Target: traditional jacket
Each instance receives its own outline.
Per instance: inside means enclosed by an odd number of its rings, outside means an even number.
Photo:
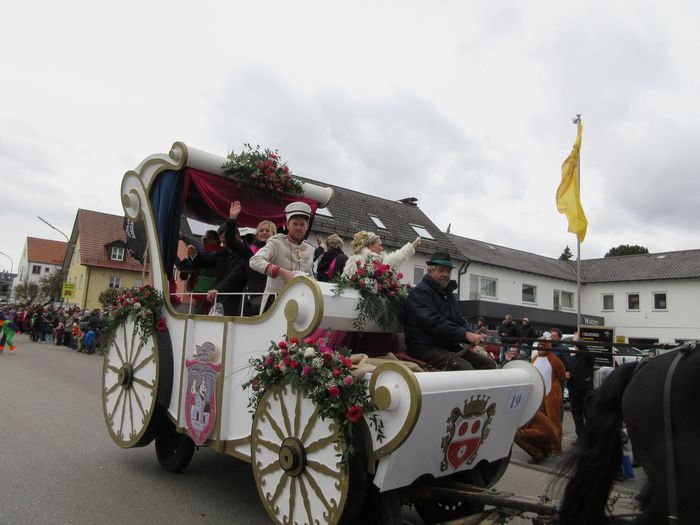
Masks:
[[[266,244],[253,255],[250,260],[250,268],[264,275],[269,264],[291,271],[301,271],[311,276],[312,272],[314,249],[312,245],[305,241],[300,244],[295,244],[286,234],[276,234],[269,239]],[[264,292],[267,294],[276,293],[284,286],[283,278],[268,276]]]
[[[400,249],[391,253],[382,252],[378,255],[367,248],[363,248],[359,254],[354,254],[349,257],[346,263],[343,273],[343,277],[349,278],[356,273],[358,268],[357,261],[363,264],[367,262],[371,259],[379,259],[382,263],[390,265],[394,270],[399,265],[410,257],[416,253],[412,243],[408,243]]]

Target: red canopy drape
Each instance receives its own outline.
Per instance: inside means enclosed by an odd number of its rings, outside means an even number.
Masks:
[[[290,202],[303,201],[311,205],[312,213],[316,213],[317,201],[304,197],[278,194],[274,197],[269,195],[256,194],[239,187],[234,180],[192,168],[186,168],[186,181],[195,187],[200,196],[202,202],[198,202],[193,198],[188,197],[185,206],[197,218],[205,222],[221,221],[229,218],[229,210],[231,202],[238,200],[242,203],[242,210],[238,218],[239,225],[254,228],[261,220],[271,220],[276,226],[280,227],[287,221],[283,210]]]

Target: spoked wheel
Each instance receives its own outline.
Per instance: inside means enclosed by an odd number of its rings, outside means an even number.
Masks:
[[[189,465],[194,453],[195,445],[192,439],[186,434],[177,432],[174,424],[166,418],[163,418],[155,436],[155,446],[158,460],[163,469],[169,472],[176,473],[180,473]]]
[[[475,503],[457,500],[432,500],[420,500],[415,502],[415,508],[423,520],[427,523],[439,523],[452,520],[480,512],[484,511],[484,505],[479,503]],[[476,469],[455,473],[447,478],[448,480],[472,485],[480,487],[484,487],[484,481],[480,472]]]
[[[110,436],[120,447],[127,448],[145,446],[153,440],[159,420],[168,403],[172,386],[172,353],[168,332],[160,332],[142,342],[132,320],[128,320],[118,327],[104,357],[102,399],[104,416]]]
[[[320,523],[335,524],[346,520],[352,510],[350,505],[346,513],[352,477],[353,487],[361,486],[364,490],[365,470],[356,468],[357,462],[351,459],[348,469],[340,466],[340,457],[345,451],[347,446],[337,421],[321,419],[318,408],[298,390],[290,386],[276,386],[268,390],[261,399],[254,416],[251,439],[251,459],[254,476],[262,503],[274,523],[279,525],[293,523],[313,525]]]

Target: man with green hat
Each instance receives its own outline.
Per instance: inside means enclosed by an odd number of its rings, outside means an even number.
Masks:
[[[435,252],[427,262],[428,270],[422,281],[411,290],[405,304],[404,328],[407,350],[410,355],[440,369],[450,370],[494,369],[498,366],[493,359],[467,349],[466,344],[471,343],[478,344],[487,339],[485,335],[472,332],[461,314],[458,302],[453,292],[457,287],[457,283],[450,278],[453,266],[449,252]]]

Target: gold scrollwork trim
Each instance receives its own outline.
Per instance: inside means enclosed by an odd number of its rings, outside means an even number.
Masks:
[[[373,453],[375,459],[379,459],[397,449],[408,437],[414,428],[421,410],[422,402],[422,396],[420,386],[414,374],[404,364],[389,362],[380,365],[373,371],[369,386],[369,390],[372,401],[380,411],[388,408],[391,402],[391,395],[388,388],[381,386],[377,387],[376,384],[383,371],[393,371],[397,373],[404,379],[409,390],[409,399],[407,400],[410,404],[407,415],[401,428],[391,440],[384,444]]]

